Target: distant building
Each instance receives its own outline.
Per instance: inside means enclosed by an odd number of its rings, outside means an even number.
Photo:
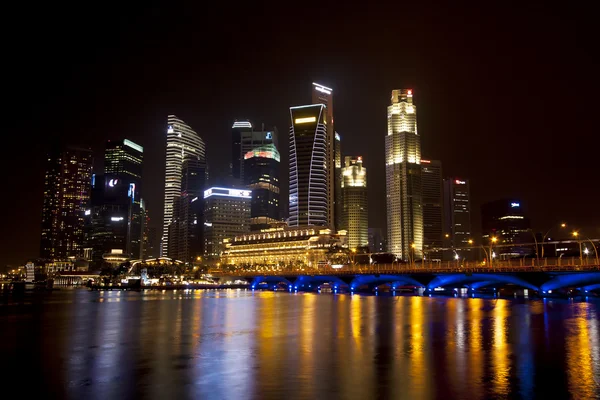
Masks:
[[[47,157],[42,214],[42,228],[40,246],[40,256],[45,259],[60,259],[83,256],[84,246],[84,218],[90,200],[93,158],[91,150],[68,147],[63,149],[54,149]]]
[[[423,248],[425,253],[425,257],[429,259],[441,259],[442,253],[439,249],[443,247],[443,216],[442,165],[440,161],[434,160],[425,160],[421,159],[421,165],[422,169],[421,173],[422,187],[423,221]]]
[[[334,189],[334,206],[335,230],[345,229],[342,227],[344,216],[344,203],[342,186],[343,176],[342,168],[341,141],[341,136],[336,131],[335,134],[334,160],[335,166]]]
[[[254,149],[248,152],[244,156],[244,186],[252,191],[250,223],[250,229],[253,231],[268,228],[273,225],[281,222],[280,199],[280,157],[279,153],[273,144],[268,144]]]
[[[470,191],[469,181],[461,178],[449,178],[444,180],[444,247],[449,249],[444,256],[444,260],[452,260],[458,254],[459,257],[469,259],[475,256],[474,250],[469,249],[473,245],[468,242],[472,239],[471,220],[471,214]],[[464,250],[454,250],[461,247]]]
[[[373,253],[384,253],[387,247],[382,229],[378,228],[368,228],[368,242],[369,250]]]
[[[249,121],[236,121],[232,124],[232,150],[231,173],[233,178],[240,184],[245,181],[244,166],[244,157],[248,152],[265,145],[273,145],[278,150],[278,132],[276,128],[265,130],[263,125],[260,130],[256,129]]]
[[[347,230],[347,240],[348,244],[351,249],[368,246],[368,201],[367,178],[367,172],[363,165],[362,156],[355,157],[345,156],[345,166],[342,171],[343,179],[341,184],[342,192],[342,198],[344,199],[342,215],[342,223],[343,229]]]
[[[339,252],[332,249],[346,247],[345,235],[332,234],[331,229],[311,226],[309,227],[299,227],[271,228],[260,231],[245,234],[226,240],[224,252],[222,258],[223,263],[238,266],[268,265],[281,267],[306,266],[316,268],[330,264],[331,258]]]
[[[482,216],[482,232],[484,241],[484,245],[489,245],[492,237],[497,238],[493,251],[497,257],[504,259],[514,257],[519,257],[530,254],[534,251],[530,248],[518,245],[533,242],[533,238],[530,228],[530,220],[526,216],[523,210],[523,206],[521,200],[511,199],[503,199],[483,204],[481,208]]]
[[[325,141],[324,146],[324,168],[327,206],[326,207],[326,220],[324,225],[334,227],[336,222],[335,211],[336,196],[335,189],[339,190],[341,181],[340,171],[336,169],[336,152],[339,152],[340,162],[339,168],[341,168],[341,156],[340,141],[335,139],[335,132],[333,108],[333,89],[317,83],[312,83],[312,105],[323,105],[322,116],[319,120],[318,124],[323,124]],[[303,134],[301,131],[310,125],[298,125],[293,118],[292,123],[293,128],[300,129],[295,137],[298,141]],[[315,127],[314,133],[315,143],[319,143],[320,136],[318,127],[313,124]],[[302,111],[296,110],[296,113],[302,113]],[[316,158],[313,163],[319,163]],[[302,220],[298,224],[303,225]],[[315,156],[320,152],[316,151]]]
[[[392,90],[391,103],[387,109],[388,130],[385,139],[386,181],[388,230],[387,236],[389,252],[404,260],[415,259],[421,259],[423,247],[423,222],[421,164],[421,144],[417,129],[416,107],[413,103],[413,91],[409,89]]]
[[[206,187],[207,173],[206,162],[194,159],[186,159],[183,164],[182,170],[181,195],[174,198],[173,216],[169,231],[169,249],[171,258],[182,261],[187,264],[191,264],[195,261],[200,261],[204,253],[204,191]]]
[[[205,256],[209,258],[217,258],[225,248],[224,245],[224,240],[230,238],[246,233],[250,231],[250,206],[252,195],[251,190],[244,190],[228,188],[211,187],[204,191],[204,238],[205,246],[204,248]]]
[[[138,259],[142,257],[142,247],[144,218],[141,195],[143,155],[143,147],[127,139],[116,141],[107,141],[104,160],[104,175],[94,175],[92,190],[92,197],[90,206],[86,211],[86,252],[90,261],[97,265],[103,260],[103,254],[110,253],[114,250],[119,249],[124,257]]]
[[[333,201],[332,197],[333,179],[333,172],[331,176],[331,183],[328,184],[330,176],[327,165],[334,165],[328,161],[328,134],[326,121],[327,112],[324,104],[290,107],[291,124],[289,146],[290,171],[289,176],[289,226],[331,226],[333,222]]]
[[[190,159],[206,162],[206,148],[205,143],[201,137],[186,123],[174,115],[169,115],[167,121],[166,154],[165,187],[163,227],[160,252],[161,256],[165,256],[169,255],[168,249],[169,239],[169,229],[173,215],[174,198],[181,195],[181,190],[182,170],[184,161]]]

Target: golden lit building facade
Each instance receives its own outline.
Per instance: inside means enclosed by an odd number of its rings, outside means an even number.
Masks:
[[[342,181],[343,215],[342,223],[343,229],[347,230],[348,244],[351,249],[368,246],[368,211],[367,172],[365,167],[363,167],[363,161],[361,156],[355,157],[345,156],[345,166],[342,171],[343,179]]]
[[[413,103],[413,93],[411,89],[392,90],[391,102],[387,110],[388,131],[385,140],[386,164],[386,192],[388,227],[388,250],[402,259],[407,260],[411,258],[422,259],[423,239],[423,219],[421,169],[421,150],[420,139],[417,130],[416,107]]]
[[[333,234],[330,229],[322,229],[312,226],[290,228],[286,227],[264,229],[260,231],[241,235],[226,241],[226,248],[222,255],[222,262],[228,265],[243,266],[266,265],[281,267],[292,267],[301,265],[315,268],[329,264],[335,249],[341,249],[347,247],[345,234]]]

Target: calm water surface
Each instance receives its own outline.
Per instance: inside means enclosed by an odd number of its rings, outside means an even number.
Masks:
[[[236,291],[145,292],[95,292],[80,289],[59,291],[17,306],[0,302],[1,385],[19,389],[26,398],[41,395],[46,398],[101,399],[131,398],[314,399],[335,398],[352,399],[391,398],[419,399],[562,398],[588,399],[600,398],[600,303],[559,300],[511,300],[411,297],[388,297]]]

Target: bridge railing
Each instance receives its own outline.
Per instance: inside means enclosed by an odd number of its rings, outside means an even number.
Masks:
[[[305,268],[259,267],[252,269],[241,268],[229,269],[213,269],[208,272],[215,275],[244,275],[248,276],[269,275],[340,275],[373,274],[452,273],[481,273],[504,272],[547,272],[600,271],[600,266],[594,260],[563,258],[561,259],[523,259],[501,260],[494,261],[491,265],[480,262],[462,262],[458,261],[431,263],[418,263],[366,264],[354,264],[346,265],[341,268],[333,268],[329,266],[322,266],[317,268],[303,267]]]

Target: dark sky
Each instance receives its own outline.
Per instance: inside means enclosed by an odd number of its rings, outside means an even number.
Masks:
[[[283,156],[287,161],[288,106],[308,103],[313,80],[333,88],[336,129],[343,136],[342,153],[364,156],[370,187],[370,226],[385,228],[384,143],[387,107],[392,88],[413,88],[424,158],[441,159],[445,175],[471,179],[474,225],[479,226],[479,204],[506,196],[522,199],[536,229],[545,231],[560,220],[582,228],[588,236],[600,236],[598,104],[598,35],[593,11],[567,2],[552,5],[490,5],[486,2],[450,7],[411,1],[358,7],[351,3],[298,3],[290,10],[285,3],[221,2],[217,5],[191,1],[188,6],[148,1],[139,7],[125,2],[24,4],[5,11],[4,36],[5,99],[9,104],[2,161],[4,174],[0,265],[13,264],[38,255],[45,151],[55,141],[92,147],[100,160],[106,139],[128,138],[145,146],[144,189],[154,226],[161,225],[166,114],[173,113],[188,122],[207,142],[211,174],[217,174],[229,164],[229,128],[236,117],[278,126],[284,143]]]

